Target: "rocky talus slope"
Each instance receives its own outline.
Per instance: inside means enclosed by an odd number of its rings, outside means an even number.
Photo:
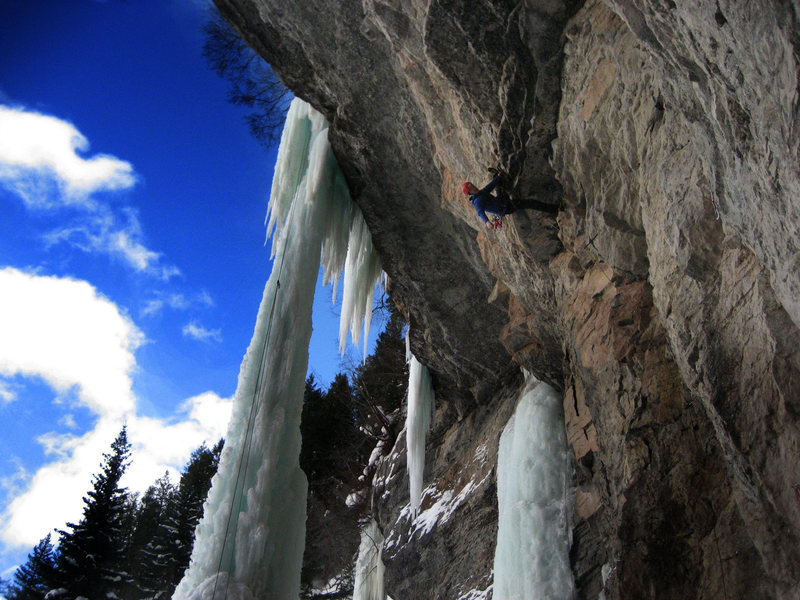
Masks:
[[[574,515],[571,557],[579,598],[800,598],[800,508],[792,486],[800,483],[800,196],[798,73],[800,58],[800,3],[796,0],[529,0],[522,2],[459,0],[215,0],[224,14],[293,91],[328,116],[334,149],[368,223],[392,286],[390,292],[410,323],[413,352],[434,374],[438,406],[428,443],[423,508],[444,516],[422,528],[408,517],[403,437],[379,467],[373,507],[386,540],[387,590],[396,599],[476,597],[490,585],[497,521],[495,466],[499,434],[511,414],[522,367],[564,392],[565,425],[574,456]],[[490,163],[504,167],[513,196],[559,206],[557,216],[527,209],[508,217],[501,231],[485,230],[459,190],[463,180],[485,183]]]

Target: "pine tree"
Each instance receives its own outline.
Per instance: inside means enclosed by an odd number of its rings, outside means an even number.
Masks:
[[[59,531],[61,539],[57,564],[58,585],[68,591],[60,599],[68,600],[82,596],[89,598],[115,598],[129,583],[130,577],[124,570],[125,537],[124,526],[127,494],[125,489],[119,486],[119,481],[129,464],[130,450],[126,428],[123,427],[111,446],[111,452],[103,455],[104,461],[101,465],[101,473],[93,477],[93,488],[84,498],[83,518],[78,524],[68,523],[67,527],[72,531]]]
[[[211,481],[217,470],[219,461],[224,444],[224,440],[220,440],[211,450],[204,444],[193,452],[181,476],[177,497],[175,529],[176,535],[175,560],[175,570],[170,574],[168,581],[172,583],[170,594],[182,577],[184,571],[188,568],[194,543],[194,535],[196,527],[203,515],[203,507],[211,485]]]
[[[398,416],[407,389],[408,373],[405,357],[405,342],[403,336],[404,322],[400,313],[390,303],[389,308],[390,316],[385,328],[378,337],[373,353],[356,369],[353,378],[357,402],[360,412],[359,421],[373,437],[391,441],[395,438],[402,423]]]
[[[357,421],[358,409],[354,390],[345,374],[339,373],[325,392],[321,391],[311,377],[307,380],[301,424],[302,443],[300,465],[307,475],[309,487],[307,502],[307,539],[314,541],[306,545],[302,575],[303,597],[314,597],[313,589],[321,587],[333,578],[337,578],[336,594],[330,597],[344,597],[353,592],[349,570],[359,542],[358,527],[358,513],[347,505],[347,497],[360,483],[358,479],[362,472],[373,442],[362,432]]]
[[[204,443],[193,452],[183,472],[178,486],[173,485],[166,474],[147,490],[142,499],[129,551],[134,582],[126,592],[125,597],[131,600],[169,598],[188,567],[193,547],[195,529],[203,513],[203,504],[210,488],[212,478],[216,471],[223,444],[222,439],[210,450]]]
[[[42,600],[55,582],[55,554],[50,533],[42,539],[28,556],[27,562],[18,568],[14,575],[14,580],[6,593],[8,600]]]
[[[125,498],[123,512],[122,527],[121,527],[123,543],[127,549],[132,545],[135,531],[137,517],[140,507],[139,493],[127,492]],[[126,550],[126,558],[129,552]]]
[[[124,597],[132,599],[155,597],[163,587],[163,576],[165,556],[167,552],[164,548],[170,541],[170,536],[165,531],[165,524],[169,517],[170,509],[175,501],[176,488],[171,482],[167,472],[145,492],[135,518],[135,526],[127,551],[128,569],[133,578],[132,584],[125,592]]]
[[[123,595],[124,599],[137,600],[141,597],[143,592],[139,589],[139,576],[143,566],[141,558],[141,553],[154,536],[161,507],[157,497],[158,492],[157,483],[147,489],[140,500],[133,505],[132,523],[125,554],[125,570],[133,576],[130,585]]]
[[[399,313],[390,307],[389,320],[378,338],[373,353],[348,376],[342,373],[337,375],[326,391],[320,390],[312,375],[306,382],[301,427],[302,442],[300,465],[307,475],[309,487],[307,503],[306,544],[302,575],[301,598],[350,598],[353,584],[352,559],[359,542],[358,515],[364,507],[347,496],[371,485],[372,470],[365,469],[370,453],[378,440],[382,440],[385,448],[390,448],[400,426],[401,406],[406,393],[408,374],[405,360],[404,323]],[[336,583],[321,594],[318,590],[334,578]]]

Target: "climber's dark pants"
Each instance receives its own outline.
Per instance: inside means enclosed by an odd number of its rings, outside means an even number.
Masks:
[[[517,209],[530,209],[552,214],[557,214],[559,209],[557,205],[547,204],[534,199],[524,199],[520,200],[517,200]]]
[[[513,213],[517,208],[513,203],[507,193],[503,192],[499,192],[496,197],[503,202],[501,209],[500,216],[504,216]]]

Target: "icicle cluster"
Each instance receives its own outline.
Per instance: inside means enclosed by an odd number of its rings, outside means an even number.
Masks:
[[[355,571],[353,600],[385,600],[386,596],[384,584],[384,574],[385,568],[381,558],[384,539],[376,522],[372,520],[362,531],[361,540]]]
[[[349,235],[348,249],[344,269],[344,291],[340,321],[339,344],[340,353],[344,353],[348,329],[354,345],[359,344],[362,322],[364,335],[364,359],[367,354],[367,341],[370,329],[375,287],[379,283],[382,271],[380,263],[372,245],[371,235],[360,212],[356,210],[357,218],[353,219]]]
[[[409,362],[408,402],[406,428],[407,454],[407,466],[409,475],[410,503],[413,515],[417,514],[420,508],[423,485],[423,477],[425,461],[425,441],[427,432],[430,426],[432,412],[434,405],[434,394],[430,374],[427,368],[411,354]]]
[[[494,600],[521,600],[531,598],[546,598],[550,600],[571,600],[575,592],[569,558],[569,536],[567,499],[568,459],[561,398],[553,388],[526,374],[526,381],[515,412],[501,435],[497,470],[499,519],[498,535],[494,564]]]
[[[339,350],[343,354],[346,347],[348,330],[354,345],[358,346],[363,329],[365,359],[368,351],[367,342],[370,330],[375,288],[381,282],[382,266],[372,244],[371,235],[362,214],[350,197],[346,181],[328,144],[311,147],[307,128],[298,127],[299,120],[289,121],[288,116],[282,139],[290,139],[293,150],[282,163],[279,150],[266,222],[267,238],[275,231],[275,238],[279,237],[293,201],[298,198],[305,202],[314,202],[321,189],[337,200],[327,209],[322,234],[321,265],[323,269],[323,285],[333,284],[332,300],[336,301],[339,278],[344,271],[344,289],[340,319]],[[327,123],[322,115],[303,102],[306,111],[315,128],[323,128],[327,133]],[[296,181],[301,181],[301,185],[295,188]],[[277,245],[273,244],[273,256]]]
[[[267,220],[268,235],[273,235],[274,266],[262,298],[254,334],[242,364],[224,451],[206,504],[204,517],[198,527],[191,564],[172,598],[179,600],[298,598],[305,533],[306,479],[299,467],[300,438],[299,427],[307,365],[314,291],[321,263],[327,280],[336,279],[343,266],[352,262],[349,279],[346,269],[344,297],[355,307],[347,314],[348,326],[371,311],[363,308],[367,294],[371,302],[380,273],[368,233],[362,230],[363,218],[354,206],[327,139],[326,119],[297,98],[290,108],[279,149]]]

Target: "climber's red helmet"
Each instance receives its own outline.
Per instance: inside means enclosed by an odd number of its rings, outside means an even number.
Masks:
[[[463,183],[462,188],[463,193],[467,195],[475,194],[478,190],[470,181]]]

